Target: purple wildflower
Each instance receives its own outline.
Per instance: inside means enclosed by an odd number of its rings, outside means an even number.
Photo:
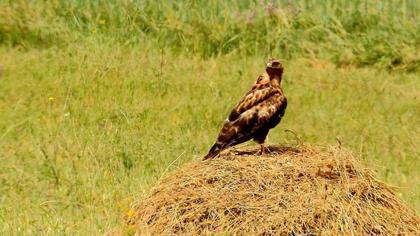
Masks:
[[[252,24],[254,20],[255,14],[255,12],[252,12],[249,16],[248,14],[247,21],[248,24]]]
[[[266,12],[267,15],[272,16],[270,15],[275,15],[276,13],[277,7],[274,3],[273,1],[272,1],[268,3],[265,8]]]

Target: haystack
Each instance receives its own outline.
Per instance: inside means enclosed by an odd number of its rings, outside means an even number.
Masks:
[[[370,170],[365,168],[347,151],[338,148],[290,147],[272,146],[270,154],[259,156],[256,149],[230,151],[213,160],[193,162],[178,169],[160,181],[147,198],[137,204],[131,217],[127,217],[127,227],[136,231],[138,235],[184,234],[189,235],[206,234],[251,235],[406,235],[420,235],[420,219],[413,210],[400,201],[390,188],[376,179]]]

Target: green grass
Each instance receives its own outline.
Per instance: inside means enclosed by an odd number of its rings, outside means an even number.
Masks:
[[[353,65],[360,66],[372,66],[400,71],[417,71],[420,66],[418,47],[420,43],[420,29],[418,25],[420,9],[416,1],[406,0],[401,2],[389,1],[385,3],[343,0],[326,3],[322,0],[300,1],[277,1],[274,7],[265,1],[209,1],[205,0],[163,1],[130,1],[126,0],[98,1],[58,0],[45,3],[40,1],[30,2],[23,0],[4,0],[0,5],[0,43],[16,47],[29,48],[61,47],[80,42],[86,37],[93,34],[100,34],[112,39],[114,43],[125,45],[140,45],[147,41],[154,41],[156,47],[167,48],[174,52],[185,56],[196,55],[207,58],[232,53],[245,56],[258,55],[281,55],[285,60],[301,56],[328,59],[341,66]]]
[[[89,7],[78,1],[56,1],[51,6],[41,2],[28,4],[24,1],[5,1],[0,4],[0,63],[5,68],[0,82],[0,234],[10,235],[33,234],[70,234],[94,235],[117,226],[133,201],[145,195],[153,184],[165,173],[189,161],[201,159],[215,139],[221,124],[232,107],[263,70],[265,60],[270,54],[283,58],[285,65],[284,87],[290,102],[284,120],[269,136],[269,143],[296,143],[295,137],[283,130],[292,128],[305,142],[324,145],[335,144],[337,136],[344,145],[362,158],[369,167],[377,171],[379,179],[396,186],[401,198],[419,212],[420,208],[420,136],[419,27],[409,20],[392,21],[379,14],[347,16],[334,12],[324,18],[318,13],[272,18],[257,14],[254,28],[243,22],[235,22],[235,11],[249,12],[252,6],[226,5],[213,0],[207,9],[204,1],[193,7],[189,1],[182,2],[178,7],[191,8],[183,15],[167,5],[147,2],[141,6],[144,11],[136,10],[129,1],[116,1],[101,5],[92,3]],[[281,25],[280,30],[270,25]]]

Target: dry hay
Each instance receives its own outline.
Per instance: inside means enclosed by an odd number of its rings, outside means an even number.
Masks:
[[[271,146],[272,154],[260,156],[255,155],[256,150],[231,151],[216,159],[191,163],[182,167],[165,178],[154,188],[149,196],[134,208],[136,213],[127,218],[127,227],[135,230],[138,235],[151,234],[185,234],[189,235],[226,233],[244,235],[339,235],[420,235],[420,218],[397,198],[391,189],[374,178],[371,172],[359,164],[350,152],[336,148],[323,149],[311,147],[289,147]]]

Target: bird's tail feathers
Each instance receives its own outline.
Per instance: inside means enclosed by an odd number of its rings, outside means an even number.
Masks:
[[[204,160],[211,159],[217,156],[223,149],[223,145],[218,143],[217,141],[212,147],[209,152],[203,159]]]

